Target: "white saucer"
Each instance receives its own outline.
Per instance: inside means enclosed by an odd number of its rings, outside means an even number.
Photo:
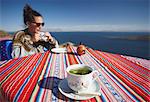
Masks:
[[[51,49],[52,52],[57,53],[66,53],[67,51],[67,49],[65,48],[55,48]]]
[[[61,93],[67,97],[72,98],[70,99],[82,100],[86,100],[94,97],[97,95],[88,94],[87,95],[83,94],[85,95],[81,94],[83,95],[77,94],[73,91],[73,90],[69,88],[68,84],[67,79],[64,79],[59,83],[58,88]],[[94,83],[89,87],[92,87],[85,92],[83,93],[99,93],[99,95],[101,95],[100,90],[100,88],[97,82],[98,81],[94,81]]]

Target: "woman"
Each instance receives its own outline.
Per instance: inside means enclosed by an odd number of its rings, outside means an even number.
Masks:
[[[24,18],[24,23],[26,27],[26,29],[16,32],[14,37],[13,40],[13,46],[12,57],[14,58],[21,57],[25,56],[30,55],[41,52],[42,53],[44,52],[44,48],[50,49],[58,46],[58,42],[56,41],[54,37],[53,38],[49,32],[41,32],[42,25],[43,27],[44,25],[43,18],[41,14],[34,10],[28,5],[27,4],[24,8],[23,16]]]

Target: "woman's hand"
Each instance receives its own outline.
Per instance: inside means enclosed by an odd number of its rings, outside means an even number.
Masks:
[[[53,38],[49,32],[45,32],[45,36],[48,37],[49,41],[53,41]]]
[[[37,42],[41,40],[41,34],[39,33],[35,33],[32,37],[32,41],[35,42]],[[44,36],[48,38],[45,38],[49,41],[53,41],[53,38],[49,32],[44,32]],[[45,39],[42,40],[47,41]]]

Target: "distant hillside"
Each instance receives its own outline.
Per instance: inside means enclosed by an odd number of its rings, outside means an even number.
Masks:
[[[7,38],[12,38],[14,36],[12,35],[7,33],[6,31],[0,30],[0,38],[9,37]]]
[[[117,39],[128,40],[139,40],[146,41],[150,41],[150,35],[149,34],[145,35],[147,34],[143,35],[135,35],[121,36],[109,36],[109,38]]]
[[[146,35],[134,36],[133,37],[132,35],[125,38],[128,40],[150,40],[150,35]]]

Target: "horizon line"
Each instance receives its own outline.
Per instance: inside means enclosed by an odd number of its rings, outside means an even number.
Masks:
[[[52,29],[42,29],[41,31],[55,32],[149,32],[150,34],[150,30],[66,30],[58,29],[60,30]],[[15,32],[20,30],[24,30],[23,29],[13,30],[6,30],[0,29],[0,31],[11,32]]]

